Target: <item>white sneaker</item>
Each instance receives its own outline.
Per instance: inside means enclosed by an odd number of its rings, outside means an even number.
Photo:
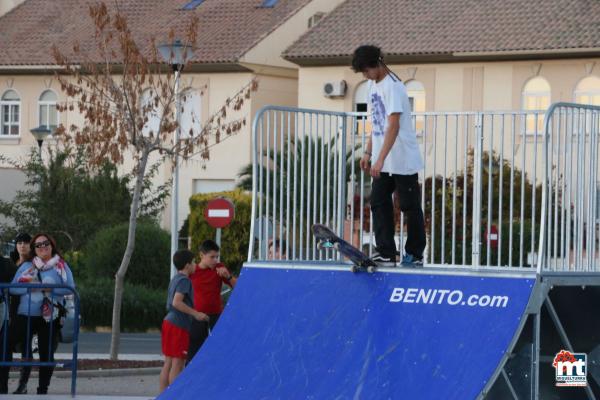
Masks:
[[[382,255],[377,252],[375,252],[371,258],[374,261],[380,263],[388,263],[393,261],[392,258],[388,257]]]

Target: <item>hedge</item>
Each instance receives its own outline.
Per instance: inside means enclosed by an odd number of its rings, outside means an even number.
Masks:
[[[147,221],[140,221],[137,226],[135,248],[124,281],[135,284],[142,284],[149,288],[166,290],[170,277],[170,237],[169,233],[160,228],[156,223]],[[107,279],[112,281],[120,265],[126,246],[128,230],[128,223],[102,229],[88,241],[84,249],[80,266],[84,271],[78,274],[84,276],[87,280],[98,279]]]
[[[201,242],[207,239],[214,239],[216,234],[216,229],[209,226],[204,217],[204,211],[209,201],[217,197],[224,197],[229,199],[235,204],[235,217],[230,225],[222,229],[221,244],[221,261],[227,265],[236,275],[247,257],[247,253],[250,231],[252,196],[241,190],[235,190],[233,191],[192,195],[190,199],[189,234],[193,251],[197,250]]]
[[[165,290],[150,289],[140,285],[125,283],[123,298],[121,320],[121,329],[125,332],[143,332],[149,329],[159,329],[166,312],[166,298],[167,294]],[[88,329],[93,329],[99,326],[111,326],[114,295],[114,281],[106,279],[77,283],[77,288],[81,301],[82,326]]]

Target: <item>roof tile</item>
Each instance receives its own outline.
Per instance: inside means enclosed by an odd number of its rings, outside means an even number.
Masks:
[[[367,43],[380,45],[387,55],[404,56],[431,55],[447,55],[457,52],[491,52],[521,50],[531,51],[565,49],[600,48],[600,1],[595,0],[392,0],[347,0],[301,37],[284,52],[285,58],[300,63],[305,59],[349,57],[357,46]]]
[[[262,0],[206,0],[193,11],[181,10],[190,0],[120,0],[121,12],[127,16],[129,26],[139,43],[149,45],[151,38],[155,36],[157,43],[166,40],[170,29],[183,30],[187,16],[195,15],[199,18],[198,41],[193,63],[234,63],[248,50],[307,4],[311,0],[280,0],[273,8],[261,8]],[[72,55],[73,42],[79,41],[81,49],[95,49],[93,24],[89,15],[89,8],[96,0],[27,0],[0,18],[0,65],[54,65],[51,48],[55,43],[66,55]]]

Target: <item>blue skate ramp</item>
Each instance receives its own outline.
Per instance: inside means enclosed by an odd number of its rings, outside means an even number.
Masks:
[[[492,376],[518,330],[535,282],[532,276],[508,277],[455,275],[413,270],[353,274],[346,270],[269,268],[256,266],[245,266],[224,314],[199,353],[170,387],[158,399],[244,399],[378,399],[475,399]]]

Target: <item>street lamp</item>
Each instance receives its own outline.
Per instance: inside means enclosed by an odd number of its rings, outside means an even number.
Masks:
[[[184,45],[180,40],[176,40],[172,43],[159,45],[158,49],[164,61],[171,64],[175,77],[175,118],[177,123],[177,127],[174,133],[173,142],[176,146],[180,136],[180,96],[179,92],[180,80],[180,76],[185,64],[193,55],[193,48],[188,45]],[[178,187],[179,173],[178,156],[176,153],[173,158],[172,194],[171,209],[171,263],[174,254],[178,248]],[[171,264],[171,279],[175,275],[176,271],[173,264]]]
[[[39,126],[39,127],[31,129],[30,130],[31,134],[33,135],[37,142],[38,143],[40,160],[42,159],[42,149],[43,141],[53,132],[46,126]]]

